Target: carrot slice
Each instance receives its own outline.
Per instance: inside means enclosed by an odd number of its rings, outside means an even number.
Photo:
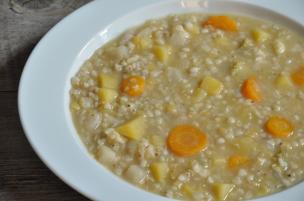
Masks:
[[[133,97],[139,96],[143,94],[145,85],[145,80],[143,77],[139,76],[132,76],[128,78],[123,80],[120,85],[120,88],[121,92]]]
[[[248,157],[243,155],[236,154],[231,156],[230,156],[228,160],[228,167],[232,170],[245,166],[249,164],[250,160]]]
[[[179,125],[174,128],[171,130],[167,139],[167,144],[169,149],[175,154],[179,156],[190,156],[196,154],[205,148],[206,148],[207,144],[207,136],[198,128],[194,126],[186,124],[182,125]]]
[[[208,18],[207,21],[203,22],[202,26],[211,26],[215,28],[220,29],[225,31],[236,32],[238,31],[238,27],[236,21],[230,17],[228,16],[212,16]]]
[[[303,67],[293,73],[291,76],[294,83],[300,86],[304,86],[304,65]]]
[[[265,128],[268,133],[274,137],[280,138],[284,138],[288,137],[293,134],[294,126],[288,120],[282,117],[277,116],[273,116],[269,118],[265,125]]]
[[[262,97],[260,89],[257,82],[256,83],[256,79],[253,77],[254,78],[250,78],[244,81],[241,91],[244,97],[251,100],[255,102],[257,102],[261,101]]]

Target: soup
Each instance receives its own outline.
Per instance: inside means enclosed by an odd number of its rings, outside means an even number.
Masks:
[[[86,61],[71,81],[72,85],[70,92],[70,109],[76,129],[89,152],[101,163],[117,175],[141,188],[167,197],[185,200],[231,201],[244,200],[273,193],[300,182],[304,176],[304,133],[302,120],[304,116],[304,39],[300,36],[284,27],[248,17],[223,15],[209,15],[194,13],[168,16],[164,18],[151,20],[122,34],[99,49]]]

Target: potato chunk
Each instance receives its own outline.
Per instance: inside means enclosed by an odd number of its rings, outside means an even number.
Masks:
[[[223,88],[223,83],[218,80],[210,76],[208,76],[204,78],[200,86],[200,88],[201,88],[206,91],[208,95],[216,95],[220,93],[221,92]]]
[[[276,78],[275,82],[276,86],[280,89],[288,89],[292,88],[293,84],[290,78],[290,77],[285,74],[281,74]]]
[[[226,200],[226,199],[231,191],[233,190],[235,186],[234,184],[230,184],[218,183],[219,184],[214,184],[212,187],[213,192],[214,196],[217,201],[222,201]]]
[[[166,163],[160,162],[155,162],[150,165],[150,168],[152,175],[156,181],[160,182],[164,182],[165,179],[167,175],[168,171],[168,165]]]
[[[257,29],[252,30],[252,36],[255,42],[260,43],[264,42],[272,37],[271,36],[271,35],[265,31],[264,31],[260,29],[256,28]]]
[[[117,74],[106,74],[103,73],[99,74],[99,83],[101,88],[114,89],[118,89],[120,82],[120,76]]]
[[[144,135],[145,131],[145,121],[143,116],[139,116],[123,124],[116,128],[117,132],[118,132],[122,135],[129,138],[129,139],[138,140]]]
[[[116,90],[104,88],[100,88],[102,89],[99,89],[99,93],[98,94],[102,104],[107,104],[112,102],[117,98],[118,94],[118,92]]]
[[[146,37],[135,36],[132,41],[139,50],[144,50],[150,48],[152,45],[152,40],[150,38]]]
[[[155,57],[161,61],[161,62],[166,63],[170,60],[169,59],[171,53],[171,49],[167,46],[155,46],[153,49],[154,55],[157,56]]]

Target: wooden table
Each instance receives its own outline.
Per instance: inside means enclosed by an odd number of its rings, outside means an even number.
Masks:
[[[89,0],[1,0],[0,3],[0,201],[13,201],[17,200],[28,201],[80,201],[88,200],[66,185],[51,172],[41,161],[30,146],[21,127],[17,107],[17,93],[18,83],[25,63],[32,49],[42,36],[55,24],[62,18],[85,3],[89,2]]]

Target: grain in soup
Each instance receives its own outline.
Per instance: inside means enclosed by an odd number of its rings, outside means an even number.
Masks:
[[[142,25],[129,30],[96,51],[91,58],[86,61],[72,80],[70,107],[74,123],[81,138],[90,153],[100,162],[117,175],[143,189],[165,196],[183,200],[230,201],[244,200],[274,193],[302,181],[304,174],[304,129],[302,121],[304,114],[304,38],[284,27],[256,19],[239,16],[212,16],[196,13],[170,16],[164,18],[147,21]]]

